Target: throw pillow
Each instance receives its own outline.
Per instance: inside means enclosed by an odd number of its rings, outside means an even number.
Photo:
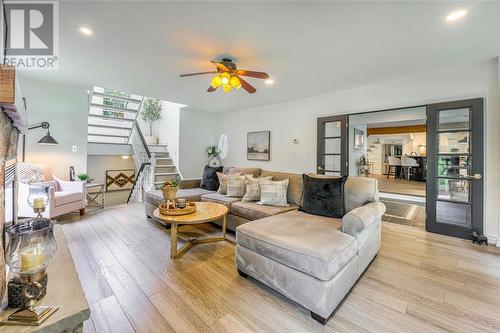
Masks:
[[[242,201],[256,201],[260,200],[261,194],[259,183],[259,179],[268,180],[272,180],[273,176],[262,177],[256,178],[252,176],[254,175],[245,175],[246,185],[246,192],[242,199]]]
[[[261,194],[260,200],[256,203],[261,205],[280,206],[289,206],[287,202],[287,191],[289,182],[289,178],[281,181],[273,181],[269,180],[259,179],[259,183]]]
[[[317,215],[339,218],[343,217],[345,212],[344,205],[344,185],[347,180],[347,176],[336,178],[323,178],[313,177],[303,174],[303,181],[304,185],[303,192],[303,199],[302,206],[299,210],[312,214]]]
[[[219,185],[219,181],[216,173],[221,172],[223,168],[222,166],[218,167],[211,167],[207,165],[206,164],[203,174],[200,186],[200,188],[212,191],[216,191],[218,189]]]
[[[243,176],[235,175],[231,175],[227,177],[227,192],[226,196],[231,197],[236,197],[240,198],[244,196],[245,194],[245,177]]]
[[[220,172],[218,172],[216,173],[219,181],[219,187],[217,191],[218,194],[226,195],[227,193],[227,185],[228,177],[234,176],[238,176],[242,175],[240,173],[232,174],[231,175]]]
[[[43,181],[43,169],[35,165],[30,164],[26,162],[19,162],[16,167],[17,169],[17,176],[19,181],[26,184],[39,183]]]

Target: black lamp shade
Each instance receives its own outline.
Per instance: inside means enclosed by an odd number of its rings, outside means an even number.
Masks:
[[[40,144],[55,145],[59,144],[50,134],[49,130],[46,135],[41,139],[37,142]]]

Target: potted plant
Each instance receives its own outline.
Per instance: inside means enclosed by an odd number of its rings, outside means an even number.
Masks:
[[[145,138],[146,144],[158,144],[158,138],[153,135],[153,123],[161,118],[161,112],[162,108],[161,104],[159,100],[154,98],[146,98],[145,103],[144,101],[143,109],[141,113],[142,119],[148,124],[149,130],[149,135],[143,137]]]
[[[169,180],[165,181],[161,187],[161,190],[164,198],[167,203],[167,208],[169,209],[170,207],[175,208],[175,200],[178,188],[179,188],[181,178],[178,175],[177,177],[171,180]]]
[[[207,148],[206,152],[208,159],[208,164],[212,167],[216,167],[220,166],[220,161],[218,158],[221,152],[219,148],[216,146],[212,145]]]
[[[94,179],[92,179],[86,174],[80,174],[76,176],[80,179],[80,181],[89,183]]]

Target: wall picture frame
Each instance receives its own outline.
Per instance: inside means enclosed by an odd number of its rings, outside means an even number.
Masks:
[[[106,170],[106,191],[112,191],[131,190],[135,182],[135,169],[124,169],[122,170]]]
[[[270,160],[270,131],[259,131],[255,132],[247,132],[247,160],[251,160],[268,161]]]

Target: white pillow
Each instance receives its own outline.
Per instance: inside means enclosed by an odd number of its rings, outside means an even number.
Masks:
[[[246,192],[242,199],[242,201],[256,201],[260,200],[261,194],[259,182],[259,179],[268,180],[272,180],[273,176],[262,177],[256,178],[252,175],[248,174],[246,176],[245,174],[246,184]]]
[[[261,205],[280,206],[289,206],[287,202],[287,192],[289,181],[290,180],[286,179],[281,181],[274,181],[259,179],[259,183],[261,194],[261,199],[256,203]]]
[[[228,176],[227,179],[227,191],[226,196],[229,197],[236,197],[240,198],[244,196],[246,191],[245,188],[246,188],[245,183],[245,177],[243,176]]]

